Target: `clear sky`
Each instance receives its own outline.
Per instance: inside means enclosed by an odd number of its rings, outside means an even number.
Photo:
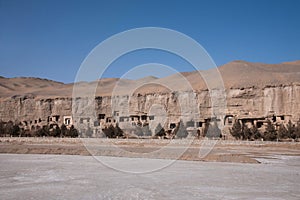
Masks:
[[[183,0],[179,1],[169,0],[110,0],[106,1],[46,0],[0,0],[0,75],[6,77],[29,76],[46,78],[67,83],[73,82],[78,69],[84,59],[93,48],[102,41],[115,34],[129,29],[141,27],[162,27],[177,30],[193,38],[206,49],[218,66],[234,60],[244,60],[252,62],[277,63],[287,61],[300,60],[300,0],[211,0],[206,1],[196,0]],[[192,71],[191,67],[184,61],[173,55],[162,52],[149,50],[132,53],[117,60],[105,75],[107,77],[119,77],[131,67],[145,63],[161,63],[173,67],[179,71]]]

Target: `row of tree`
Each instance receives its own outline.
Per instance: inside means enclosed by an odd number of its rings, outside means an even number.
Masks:
[[[155,136],[157,136],[165,138],[186,138],[189,134],[185,125],[181,120],[179,123],[174,130],[174,131],[169,133],[165,131],[165,129],[159,123],[155,130]],[[199,138],[203,137],[214,138],[221,138],[222,136],[221,130],[219,128],[216,121],[212,121],[214,122],[206,122],[203,132],[201,134],[200,130],[197,130],[194,136],[196,136]]]
[[[102,129],[103,133],[104,133],[105,137],[112,138],[119,138],[126,137],[123,130],[116,124],[116,126],[111,125]],[[134,135],[139,136],[152,136],[152,132],[149,127],[148,124],[147,126],[139,127],[141,126],[136,126],[130,130],[128,131],[134,133]],[[166,132],[165,130],[160,123],[159,123],[155,129],[154,132],[154,137],[165,138],[170,138],[170,133]],[[187,136],[187,132],[184,128],[184,130],[178,130],[175,132],[179,135],[176,137],[185,137]]]
[[[103,129],[102,130],[104,133],[106,137],[111,138],[120,138],[124,137],[124,133],[122,129],[117,125],[119,124],[116,124],[116,126],[111,125],[107,127],[106,127]]]
[[[111,125],[102,129],[103,133],[104,133],[105,137],[112,138],[119,138],[126,137],[123,130],[116,124],[115,126]],[[139,126],[135,126],[132,130],[128,130],[133,133],[137,136],[152,136],[152,133],[149,127],[150,126],[145,126],[141,127]],[[166,135],[166,133],[164,129],[159,123],[155,130],[155,136],[164,138]]]
[[[26,130],[22,128],[19,127],[21,126],[17,123],[13,123],[12,121],[6,122],[0,121],[0,136],[2,137],[6,136],[17,137],[64,137],[78,137],[79,134],[78,131],[73,125],[69,128],[67,128],[64,124],[59,127],[57,124],[53,125],[45,125],[41,127],[40,126],[32,127],[31,130]]]
[[[237,139],[246,140],[254,140],[261,139],[269,141],[274,141],[288,139],[299,139],[300,137],[300,120],[295,124],[293,124],[290,120],[286,126],[284,124],[280,124],[279,128],[276,128],[274,124],[269,120],[268,119],[266,127],[263,132],[259,131],[259,130],[256,125],[253,125],[250,129],[246,126],[241,124],[238,120],[236,120],[233,125],[233,126],[230,130],[231,135]]]
[[[244,140],[254,140],[263,139],[267,141],[273,141],[287,139],[300,139],[300,120],[294,125],[290,120],[287,125],[281,124],[277,129],[271,121],[267,121],[266,129],[263,132],[258,129],[256,125],[254,125],[250,128],[244,125],[237,120],[236,120],[230,130],[231,135],[237,139]],[[26,137],[78,137],[79,133],[77,129],[72,125],[69,129],[64,124],[59,127],[58,125],[47,125],[40,127],[39,126],[33,127],[29,130],[25,130],[17,123],[13,123],[12,121],[6,122],[0,121],[0,137],[6,136],[19,137],[17,136]],[[155,128],[154,133],[155,137],[164,138],[184,138],[188,136],[188,133],[184,124],[185,123],[180,122],[172,132],[167,132],[160,124]],[[218,127],[216,122],[206,123],[203,133],[197,132],[197,137],[206,137],[213,138],[222,137],[221,131]],[[113,138],[121,138],[125,136],[123,130],[117,125],[115,126],[111,125],[103,129],[102,130],[106,137]],[[136,135],[141,136],[151,136],[152,133],[148,126],[140,127],[135,130]]]

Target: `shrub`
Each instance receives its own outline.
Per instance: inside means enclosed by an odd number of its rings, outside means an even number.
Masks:
[[[178,138],[186,138],[188,135],[188,131],[187,133],[186,127],[183,122],[181,119],[178,125],[178,129],[176,131],[176,133],[175,133]]]
[[[123,137],[124,132],[123,131],[118,125],[117,123],[115,127],[112,125],[110,125],[110,126],[103,129],[104,134],[109,138],[112,138]]]
[[[300,138],[300,118],[297,123],[297,125],[295,129],[295,138],[298,139]]]
[[[297,132],[296,134],[297,128],[294,124],[293,125],[290,119],[287,125],[287,133],[290,139],[291,138],[296,139],[297,137]]]
[[[56,137],[60,137],[61,133],[61,130],[57,124],[55,127],[55,128],[50,129],[51,131],[50,132],[50,136]]]
[[[230,132],[233,137],[237,139],[241,139],[243,134],[242,129],[242,127],[239,121],[237,120],[236,119],[233,125],[231,129],[230,127]]]
[[[254,125],[250,128],[244,125],[240,125],[242,124],[237,120],[235,120],[235,121],[232,128],[230,130],[231,135],[237,139],[248,140],[256,140],[262,138],[262,135],[258,129],[256,125]]]
[[[267,126],[263,136],[264,140],[272,141],[276,141],[274,140],[278,139],[277,132],[274,126],[270,120],[267,121]]]
[[[252,134],[251,129],[244,125],[243,124],[242,131],[242,139],[245,140],[250,140],[252,138]]]
[[[155,136],[163,137],[167,136],[166,135],[164,128],[161,126],[160,122],[155,129]]]
[[[18,125],[14,124],[12,128],[12,131],[11,135],[15,137],[16,136],[20,136],[21,132],[21,130]]]
[[[70,133],[68,135],[73,138],[80,136],[79,135],[78,130],[72,125],[68,131]]]
[[[115,137],[123,137],[124,133],[122,129],[120,128],[118,124],[115,124],[117,125],[113,128],[115,128],[115,132],[113,133],[115,133]]]
[[[258,129],[256,125],[253,125],[251,129],[250,128],[252,137],[251,139],[255,139],[254,140],[262,138],[262,136]]]
[[[278,139],[285,139],[289,137],[288,134],[288,132],[286,128],[283,124],[280,124],[278,132]]]
[[[0,136],[5,136],[5,125],[3,121],[0,121]]]
[[[36,132],[37,136],[41,137],[46,136],[50,136],[49,126],[46,125],[44,126],[40,129],[39,128]]]
[[[209,125],[209,126],[206,136],[207,137],[211,138],[215,138],[222,137],[221,131],[218,126],[216,120],[215,122],[214,120],[212,125]]]
[[[63,123],[60,128],[60,137],[62,137],[67,136],[68,132],[68,129],[67,128]]]

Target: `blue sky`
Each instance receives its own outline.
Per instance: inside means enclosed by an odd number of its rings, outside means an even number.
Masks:
[[[6,77],[29,76],[46,78],[67,83],[74,81],[77,71],[84,59],[92,49],[102,41],[115,34],[129,29],[141,27],[162,27],[172,29],[183,33],[193,38],[205,48],[218,66],[234,60],[244,60],[252,62],[277,63],[295,60],[300,60],[300,1],[285,0],[218,0],[204,1],[198,0],[174,1],[138,0],[83,1],[51,0],[38,0],[34,1],[28,0],[0,0],[0,75]],[[105,77],[121,77],[129,68],[146,63],[161,63],[172,67],[178,71],[190,71],[194,69],[188,63],[174,55],[159,51],[149,50],[135,52],[122,57],[113,64],[105,74]]]

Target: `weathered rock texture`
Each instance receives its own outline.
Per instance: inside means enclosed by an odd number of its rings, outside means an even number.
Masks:
[[[155,127],[158,123],[162,123],[168,128],[171,123],[177,123],[181,118],[184,122],[193,121],[199,123],[204,123],[209,119],[213,118],[211,96],[211,90],[208,90],[202,78],[198,72],[180,73],[192,86],[187,87],[178,82],[179,74],[159,79],[152,77],[136,80],[105,79],[92,83],[83,82],[77,84],[80,91],[83,91],[83,96],[76,96],[76,99],[72,98],[73,84],[67,84],[36,78],[0,78],[0,120],[7,121],[18,121],[28,128],[53,122],[60,123],[70,123],[65,120],[72,116],[72,123],[83,128],[89,127],[96,129],[107,123],[121,122],[128,122],[124,127],[138,121],[148,123],[152,120],[151,126]],[[300,61],[273,65],[235,61],[218,68],[222,76],[226,93],[226,107],[222,116],[217,116],[222,124],[226,125],[228,116],[246,120],[262,120],[268,118],[278,119],[284,123],[291,119],[294,123],[300,119]],[[98,85],[94,100],[84,97],[84,92],[86,88],[93,85]],[[93,105],[91,111],[88,105]],[[168,84],[174,88],[169,89]]]

